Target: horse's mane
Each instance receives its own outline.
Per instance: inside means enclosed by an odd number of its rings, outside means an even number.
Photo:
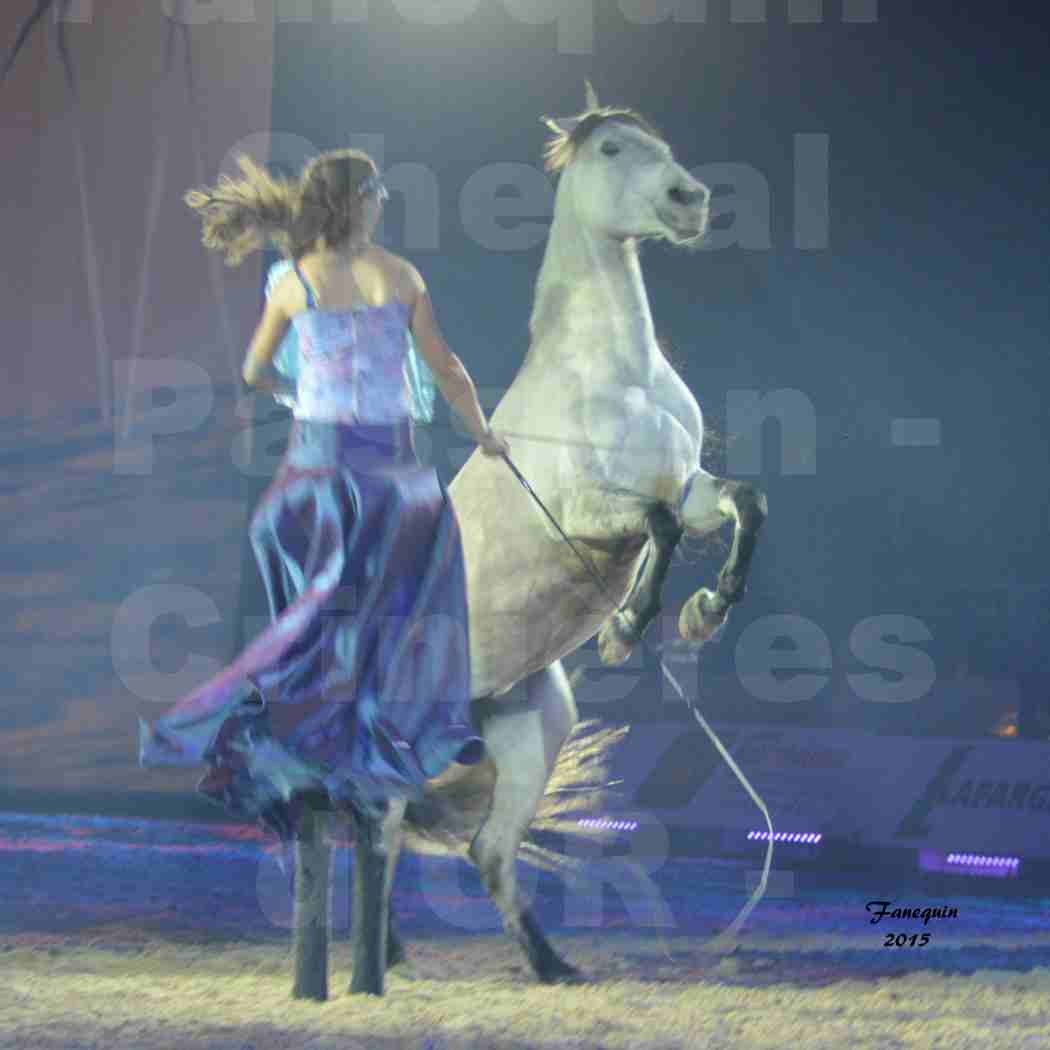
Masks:
[[[578,122],[569,131],[551,118],[543,117],[543,122],[555,133],[546,143],[543,150],[545,170],[549,172],[561,172],[574,160],[577,153],[595,130],[609,122],[627,123],[635,126],[662,142],[666,142],[666,138],[654,124],[631,107],[618,107],[604,106],[587,110],[577,118]]]

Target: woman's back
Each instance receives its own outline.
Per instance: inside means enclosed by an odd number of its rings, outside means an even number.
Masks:
[[[411,415],[414,406],[408,366],[413,290],[403,261],[381,248],[371,245],[351,261],[323,253],[310,253],[297,260],[296,277],[289,276],[281,292],[298,337],[300,357],[295,418],[356,423],[395,423]]]
[[[313,252],[303,255],[298,261],[299,268],[315,295],[317,306],[327,311],[382,306],[396,299],[410,307],[415,296],[404,260],[377,245],[370,244],[353,259],[340,258],[331,253]],[[299,310],[307,307],[305,291],[300,284],[297,291],[293,289],[289,305],[300,302]]]

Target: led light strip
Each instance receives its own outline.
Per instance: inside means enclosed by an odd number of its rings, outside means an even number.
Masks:
[[[822,833],[796,833],[776,832],[773,841],[795,843],[818,844],[822,839]],[[747,836],[748,841],[759,840],[768,840],[768,832],[762,831],[750,831]]]

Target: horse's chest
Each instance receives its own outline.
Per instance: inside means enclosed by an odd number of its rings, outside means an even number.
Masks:
[[[695,461],[699,444],[692,432],[696,427],[688,412],[671,397],[662,385],[646,388],[636,385],[628,385],[619,389],[598,394],[582,414],[590,473],[611,485],[638,485],[662,475],[676,473],[676,463]]]

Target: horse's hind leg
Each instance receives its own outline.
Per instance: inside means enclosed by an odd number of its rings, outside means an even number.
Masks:
[[[625,661],[652,621],[661,610],[660,596],[675,549],[684,531],[672,510],[662,503],[651,506],[646,516],[651,546],[644,565],[627,600],[601,627],[597,641],[600,657],[604,664],[618,664]]]
[[[520,681],[509,693],[487,703],[483,734],[487,750],[497,769],[491,808],[469,848],[469,856],[479,870],[481,880],[502,915],[505,930],[519,942],[536,976],[545,983],[580,981],[580,973],[560,957],[547,940],[530,910],[522,907],[518,892],[515,863],[519,846],[534,817],[560,749],[577,718],[570,684],[559,660],[550,665]]]
[[[725,622],[730,605],[740,600],[745,589],[748,570],[759,532],[767,516],[768,510],[766,497],[757,487],[745,482],[728,481],[699,470],[690,479],[678,512],[683,528],[690,533],[701,535],[714,531],[728,518],[735,522],[733,543],[727,560],[719,574],[716,591],[701,589],[684,603],[679,619],[679,633],[687,640],[705,642]]]

